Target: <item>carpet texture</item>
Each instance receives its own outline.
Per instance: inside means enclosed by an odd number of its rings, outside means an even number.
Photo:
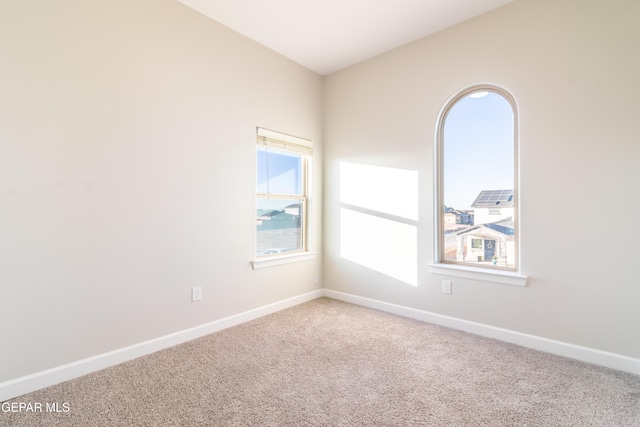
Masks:
[[[42,412],[0,412],[0,426],[377,426],[640,426],[640,377],[401,317],[325,298],[321,298],[172,348],[17,398],[4,404],[42,404]],[[45,412],[45,404],[57,403],[59,412]]]

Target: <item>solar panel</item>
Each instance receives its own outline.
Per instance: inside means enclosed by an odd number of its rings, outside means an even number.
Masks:
[[[509,207],[513,206],[513,190],[482,190],[472,205],[474,207],[487,207],[494,206]]]

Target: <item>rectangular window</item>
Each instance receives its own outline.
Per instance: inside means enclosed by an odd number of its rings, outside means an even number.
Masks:
[[[481,249],[482,247],[482,239],[473,239],[471,240],[472,244],[472,248],[475,249]]]
[[[258,257],[295,252],[306,251],[306,237],[308,217],[307,213],[308,181],[312,145],[311,141],[261,128],[257,128],[256,168],[256,253]]]

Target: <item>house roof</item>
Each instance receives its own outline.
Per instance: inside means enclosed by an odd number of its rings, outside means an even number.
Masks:
[[[514,230],[513,228],[493,223],[490,223],[486,224],[481,224],[484,226],[500,233],[505,235],[512,236],[514,235]]]
[[[473,213],[473,211],[461,210],[450,207],[447,207],[445,204],[444,206],[444,214],[450,214],[465,215],[463,214],[472,215]]]
[[[471,206],[474,207],[513,207],[514,193],[512,189],[510,190],[485,190],[481,191]]]
[[[514,236],[514,224],[513,219],[514,218],[510,217],[493,223],[480,224],[470,228],[455,233],[459,235],[464,234],[471,232],[477,232],[482,228],[487,228],[507,236]]]

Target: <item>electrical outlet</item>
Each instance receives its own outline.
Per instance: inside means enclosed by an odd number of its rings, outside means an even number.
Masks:
[[[192,302],[200,301],[202,297],[202,291],[201,286],[197,286],[199,287],[192,287],[192,295],[191,293],[192,299],[191,297]]]
[[[314,275],[314,283],[317,283],[315,284],[319,283],[319,275],[320,274],[316,273]]]
[[[453,293],[452,292],[452,282],[448,280],[443,280],[442,283],[442,293],[449,294]]]

